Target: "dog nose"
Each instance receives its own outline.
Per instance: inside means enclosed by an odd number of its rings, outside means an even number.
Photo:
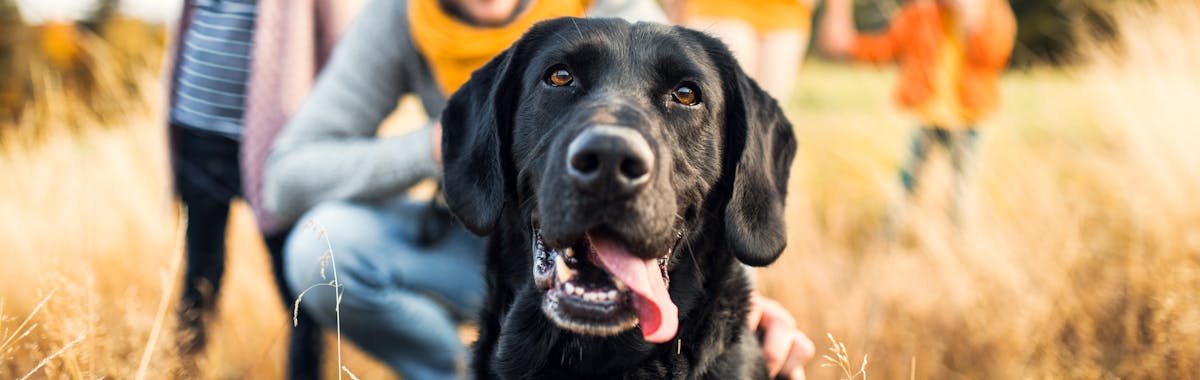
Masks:
[[[568,146],[567,159],[567,172],[576,187],[582,191],[599,195],[624,196],[632,195],[644,188],[649,181],[654,163],[654,156],[649,144],[642,134],[628,127],[598,125],[587,129],[577,136]]]

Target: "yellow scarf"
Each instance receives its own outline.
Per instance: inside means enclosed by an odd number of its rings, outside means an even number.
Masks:
[[[408,13],[411,35],[416,48],[426,60],[440,89],[447,97],[468,80],[472,72],[487,63],[494,56],[510,46],[528,29],[537,22],[564,16],[582,17],[591,0],[532,0],[512,22],[498,27],[486,27],[469,25],[444,12],[437,0],[409,0]]]

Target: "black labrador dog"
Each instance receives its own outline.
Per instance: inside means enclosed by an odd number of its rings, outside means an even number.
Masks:
[[[784,206],[789,170],[797,146],[792,129],[776,102],[742,72],[729,50],[716,39],[686,28],[609,19],[561,19],[542,22],[477,72],[451,98],[443,114],[444,195],[451,212],[474,233],[490,236],[486,260],[488,291],[472,368],[480,379],[749,379],[768,378],[761,348],[745,321],[751,287],[744,264],[761,267],[774,261],[785,247]]]

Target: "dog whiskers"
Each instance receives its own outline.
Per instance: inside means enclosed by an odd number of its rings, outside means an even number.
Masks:
[[[696,276],[703,282],[704,278],[704,274],[700,267],[694,254],[694,250],[689,240],[684,238],[685,230],[681,229],[677,231],[675,247],[677,252],[680,249],[685,249],[691,258],[692,265],[695,271]],[[686,221],[683,215],[676,213],[675,218],[678,224],[682,225],[686,223]]]
[[[571,19],[571,20],[581,39],[584,37],[582,32],[574,18]]]
[[[550,34],[559,39],[569,46],[571,43],[568,39],[560,35],[556,34]]]
[[[694,270],[699,282],[704,283],[705,279],[704,273],[699,266],[698,261],[694,254],[694,249],[690,246],[690,242],[684,242],[687,246],[687,251],[689,256],[691,257]]]
[[[564,347],[561,352],[560,357],[560,365],[565,366],[571,364],[568,360],[570,356],[568,353],[573,347],[578,354],[578,362],[582,362],[583,354],[583,347],[578,339],[571,339]]]

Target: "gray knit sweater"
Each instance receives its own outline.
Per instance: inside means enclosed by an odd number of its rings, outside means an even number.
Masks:
[[[387,199],[402,193],[418,181],[438,175],[433,159],[431,129],[425,127],[400,136],[376,137],[382,121],[394,110],[400,97],[406,94],[418,95],[428,115],[439,115],[445,105],[447,94],[441,94],[426,62],[415,49],[409,34],[406,0],[372,0],[362,10],[358,18],[342,37],[307,98],[279,135],[267,160],[263,186],[263,198],[266,209],[285,223],[294,223],[305,212],[319,203],[334,200],[369,202]],[[621,17],[632,20],[665,21],[662,13],[653,0],[601,0],[587,12],[594,17]]]

